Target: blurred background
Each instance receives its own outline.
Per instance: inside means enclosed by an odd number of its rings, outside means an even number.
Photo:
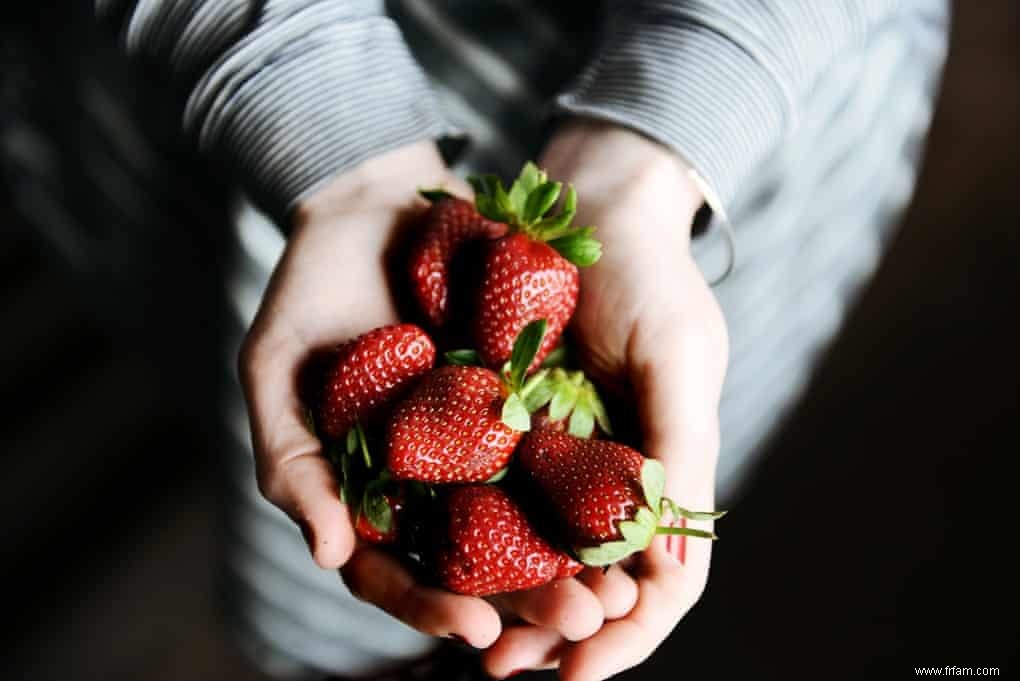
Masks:
[[[0,506],[6,634],[0,658],[0,679],[258,679],[218,619],[219,456],[223,435],[217,420],[217,386],[230,379],[232,359],[217,356],[225,311],[222,292],[230,211],[223,182],[180,141],[179,95],[167,87],[127,88],[138,101],[104,102],[104,88],[81,88],[83,78],[130,85],[150,78],[143,65],[126,63],[75,2],[14,3],[0,29],[0,321],[0,454],[5,462]],[[1020,300],[1020,3],[956,2],[948,62],[916,195],[876,274],[727,518],[707,594],[675,634],[679,641],[626,678],[751,678],[815,676],[912,675],[918,666],[996,667],[1015,672],[1018,646],[1014,459],[1020,454],[1020,344],[1015,319]]]

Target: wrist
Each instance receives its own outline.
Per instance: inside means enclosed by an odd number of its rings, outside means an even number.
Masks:
[[[434,143],[428,140],[423,140],[375,156],[333,177],[297,204],[294,211],[294,225],[299,226],[326,216],[349,212],[355,207],[362,208],[411,206],[417,199],[418,187],[441,186],[450,182],[449,173]]]
[[[641,134],[619,125],[592,119],[577,119],[568,120],[551,138],[540,164],[552,178],[573,184],[586,214],[602,215],[614,205],[652,200],[667,207],[678,220],[689,227],[695,213],[704,201],[702,192],[686,165],[673,150]]]

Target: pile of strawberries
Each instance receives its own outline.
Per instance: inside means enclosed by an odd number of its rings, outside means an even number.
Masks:
[[[606,566],[647,548],[656,532],[715,538],[710,532],[659,526],[662,513],[693,519],[715,518],[721,514],[689,512],[663,496],[664,474],[661,464],[609,439],[613,430],[595,387],[581,372],[564,369],[560,340],[579,299],[579,268],[596,263],[602,252],[591,227],[573,227],[577,195],[569,186],[557,212],[552,212],[564,188],[529,162],[508,191],[495,175],[471,179],[476,195],[474,204],[439,190],[421,192],[432,203],[414,235],[408,258],[411,291],[430,333],[409,322],[375,329],[332,351],[323,366],[310,416],[341,481],[341,498],[349,505],[360,540],[389,545],[427,576],[453,592],[480,596],[531,588],[579,572],[585,565]],[[437,366],[437,342],[448,347],[465,338],[477,349],[445,351],[443,366]]]

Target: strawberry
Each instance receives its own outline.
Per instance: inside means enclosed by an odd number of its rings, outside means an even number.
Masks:
[[[485,252],[483,263],[484,270],[476,315],[472,327],[472,337],[486,365],[498,367],[510,357],[512,340],[524,325],[536,319],[545,318],[549,323],[549,333],[536,358],[535,368],[555,345],[574,312],[579,292],[579,274],[576,266],[564,258],[551,247],[524,234],[513,234],[495,241]]]
[[[389,467],[397,479],[413,479],[428,482],[468,482],[488,480],[506,465],[521,434],[502,421],[502,407],[509,393],[496,373],[482,367],[448,366],[437,369],[429,374],[407,400],[397,407],[391,420],[388,433]]]
[[[358,537],[364,541],[376,544],[390,544],[396,541],[398,534],[399,518],[403,510],[403,501],[401,496],[393,494],[386,494],[375,491],[370,485],[366,490],[364,498],[355,523],[355,531]]]
[[[547,498],[560,521],[566,538],[582,563],[596,566],[607,565],[648,547],[655,534],[671,534],[715,538],[712,533],[686,528],[658,527],[664,508],[681,517],[702,520],[719,518],[723,513],[687,511],[662,495],[665,479],[661,464],[624,445],[608,441],[583,439],[549,430],[536,430],[524,437],[518,452],[518,463],[525,477]]]
[[[584,569],[585,565],[575,559],[566,553],[560,553],[556,578],[559,579],[572,577],[576,575]]]
[[[546,319],[548,323],[547,335],[530,368],[535,369],[556,345],[576,306],[579,290],[579,267],[593,265],[601,255],[601,244],[590,236],[595,228],[577,228],[570,225],[576,212],[576,192],[569,186],[562,210],[557,215],[547,215],[561,194],[562,183],[549,181],[545,173],[528,162],[508,193],[497,176],[469,177],[476,192],[476,207],[484,217],[508,224],[509,234],[496,240],[487,246],[482,258],[482,278],[471,332],[482,358],[489,367],[499,367],[510,357],[513,340],[525,325],[536,319]]]
[[[439,368],[430,373],[392,414],[387,431],[388,466],[395,478],[433,483],[482,482],[490,479],[506,466],[522,433],[530,428],[530,416],[524,405],[524,398],[542,377],[534,377],[525,384],[523,376],[542,342],[545,326],[544,320],[526,326],[515,343],[509,371],[502,376],[485,367],[456,365]],[[462,353],[448,353],[448,359],[460,361]]]
[[[409,258],[409,270],[413,294],[426,318],[434,327],[441,327],[448,321],[450,312],[450,269],[456,253],[467,242],[498,238],[507,232],[507,224],[488,220],[479,214],[472,203],[453,196],[441,190],[428,190],[420,193],[433,202],[423,218],[420,231],[413,243]]]
[[[484,596],[533,588],[561,577],[571,576],[582,569],[581,565],[553,547],[535,531],[520,508],[504,490],[492,485],[468,485],[452,488],[445,500],[447,520],[436,558],[436,571],[441,584],[451,591],[472,596]]]
[[[404,509],[404,489],[402,484],[392,479],[391,475],[374,462],[370,452],[369,439],[359,421],[348,431],[344,443],[333,441],[326,443],[325,452],[335,468],[339,483],[340,501],[347,505],[353,521],[356,535],[363,541],[376,544],[394,543],[398,538],[398,525]]]
[[[412,381],[428,371],[434,364],[436,350],[432,341],[423,330],[413,324],[398,324],[378,328],[354,339],[336,349],[327,366],[317,414],[319,432],[327,438],[340,439],[357,423],[371,420],[387,405],[399,397]]]

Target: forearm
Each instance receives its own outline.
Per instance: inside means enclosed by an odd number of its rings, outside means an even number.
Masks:
[[[99,0],[96,10],[119,24],[127,52],[154,60],[182,81],[189,94],[183,123],[203,151],[230,170],[255,201],[280,222],[288,220],[293,207],[335,175],[381,153],[424,139],[434,139],[449,132],[421,70],[415,63],[395,24],[385,15],[381,1],[271,0],[198,0],[118,3],[114,0]]]
[[[866,40],[871,32],[905,4],[896,0],[857,0],[846,2],[731,0],[637,0],[611,2],[605,40],[594,61],[557,103],[561,111],[610,120],[634,128],[675,149],[701,175],[723,205],[729,201],[755,165],[796,126],[800,98],[840,52]]]

